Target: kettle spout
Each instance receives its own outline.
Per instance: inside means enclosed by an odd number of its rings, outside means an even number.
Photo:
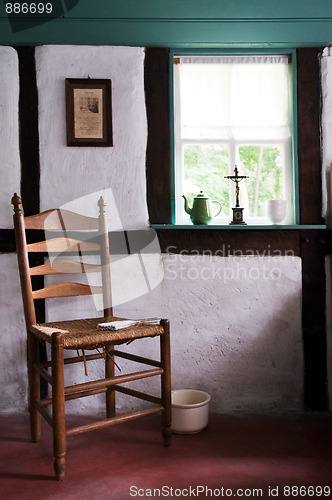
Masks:
[[[186,195],[182,195],[182,196],[184,199],[184,206],[185,212],[189,214],[190,215],[192,211],[192,208],[190,208],[187,200],[185,196]]]

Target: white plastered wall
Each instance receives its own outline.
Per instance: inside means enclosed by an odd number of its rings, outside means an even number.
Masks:
[[[161,315],[170,318],[172,335],[172,368],[174,389],[189,387],[208,391],[212,397],[211,409],[218,412],[241,411],[276,411],[301,409],[303,398],[303,360],[300,322],[301,310],[301,260],[295,257],[229,257],[186,255],[163,255],[165,278],[161,285],[150,293],[148,298],[143,296],[135,301],[118,309],[136,318],[142,313],[148,316]]]
[[[13,228],[12,215],[12,209],[10,201],[14,191],[19,191],[20,185],[20,158],[19,154],[18,119],[18,104],[19,88],[18,65],[18,59],[16,50],[10,47],[0,47],[0,63],[1,67],[0,76],[1,87],[0,98],[0,136],[1,140],[0,157],[0,204],[1,208],[0,213],[0,228]]]
[[[104,190],[111,189],[122,224],[128,228],[138,228],[147,227],[148,221],[146,202],[145,169],[145,156],[147,129],[143,81],[143,71],[144,49],[124,47],[102,47],[45,46],[36,48],[36,60],[39,106],[40,157],[41,167],[41,210],[55,205],[59,206],[86,195]],[[112,80],[112,114],[114,147],[66,147],[65,80],[66,78],[100,78]]]
[[[301,260],[295,257],[259,256],[237,257],[151,254],[137,260],[131,268],[135,277],[147,271],[150,284],[154,279],[150,292],[139,288],[136,281],[126,286],[133,300],[127,303],[115,293],[115,313],[130,317],[161,316],[170,317],[172,333],[172,375],[174,388],[189,387],[204,389],[212,395],[211,411],[281,411],[302,409],[303,393],[303,361],[301,323]],[[110,202],[109,218],[113,229],[148,229],[148,215],[146,201],[145,158],[147,126],[144,99],[143,72],[144,50],[140,48],[115,47],[44,46],[36,49],[37,82],[38,86],[41,175],[41,209],[62,205],[84,211],[95,206],[95,194],[104,193]],[[76,148],[66,146],[65,105],[65,78],[108,78],[112,80],[114,146],[110,148]],[[9,255],[12,267],[4,263],[9,285],[17,303],[15,317],[19,319],[20,301],[14,255]],[[102,408],[102,398],[96,397],[70,403],[70,411],[100,412]],[[151,339],[133,343],[129,348],[145,354],[157,354],[158,344]],[[94,303],[86,298],[79,310],[73,301],[67,309],[68,313],[82,312],[86,315],[97,314]],[[59,310],[52,302],[47,307],[48,319],[57,319]],[[15,326],[15,346],[23,344],[22,329]],[[21,408],[26,408],[26,388],[21,381],[20,394]],[[89,369],[89,379],[103,372],[93,362]],[[67,380],[84,374],[83,366],[76,366]],[[129,409],[133,404],[123,397],[119,399],[119,409]],[[17,390],[14,381],[5,389],[13,397]],[[18,364],[25,371],[25,353],[21,352]],[[156,388],[155,381],[142,382],[153,392]],[[121,264],[125,268],[133,262],[123,255]],[[17,410],[9,398],[8,410]],[[91,198],[91,207],[84,202]]]
[[[1,336],[0,367],[0,412],[19,412],[26,411],[27,396],[26,343],[26,337],[21,296],[18,278],[18,271],[16,255],[12,254],[0,254],[0,314]],[[17,51],[10,47],[0,47],[0,80],[1,84],[0,101],[0,137],[1,141],[0,154],[0,229],[13,228],[11,198],[14,192],[19,192],[20,186],[20,165],[18,131],[18,107],[19,85]]]
[[[326,216],[330,228],[331,226],[331,208],[330,185],[331,181],[330,170],[330,166],[332,162],[332,144],[331,140],[332,128],[332,52],[330,47],[324,49],[321,61],[322,95],[322,133],[323,155],[322,169],[323,189],[323,215]],[[332,410],[332,333],[331,310],[330,304],[332,299],[331,292],[331,255],[326,259],[327,279],[327,368],[329,395],[329,402],[330,410]]]

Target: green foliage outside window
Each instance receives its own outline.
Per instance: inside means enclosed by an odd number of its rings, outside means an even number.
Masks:
[[[265,216],[265,201],[271,199],[283,199],[283,178],[282,155],[282,147],[278,145],[243,145],[238,148],[240,175],[246,175],[250,177],[244,181],[248,198],[250,216]]]
[[[240,182],[241,205],[249,206],[249,213],[251,217],[265,216],[265,201],[271,199],[283,199],[283,170],[282,163],[283,147],[279,145],[240,145],[237,150],[238,158],[237,162],[240,175],[248,175],[248,179]],[[189,202],[202,190],[212,199],[220,201],[222,205],[222,215],[229,216],[230,212],[230,191],[235,186],[223,177],[233,173],[234,166],[229,166],[229,145],[201,144],[192,144],[184,146],[184,192]]]
[[[229,173],[229,149],[227,145],[210,145],[203,144],[199,145],[186,145],[184,148],[184,174],[185,178],[184,187],[184,193],[191,204],[193,198],[202,190],[212,199],[220,202],[222,206],[222,211],[225,216],[229,216],[229,188],[228,181],[223,177]]]

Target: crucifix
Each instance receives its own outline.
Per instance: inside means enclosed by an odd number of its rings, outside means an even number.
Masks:
[[[231,224],[235,224],[239,225],[240,224],[244,225],[246,224],[243,219],[243,208],[240,207],[239,200],[239,182],[243,179],[248,178],[248,176],[239,176],[237,166],[235,166],[234,173],[234,175],[229,176],[225,176],[225,178],[232,180],[236,185],[236,205],[233,209],[232,207],[233,213],[233,220],[229,223]]]

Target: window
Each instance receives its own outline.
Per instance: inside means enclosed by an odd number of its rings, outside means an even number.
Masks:
[[[182,195],[186,195],[190,203],[195,195],[202,189],[211,199],[221,201],[222,211],[212,224],[228,224],[232,218],[232,209],[235,205],[235,184],[224,177],[234,174],[235,164],[240,175],[249,177],[240,182],[240,206],[244,208],[244,220],[250,224],[269,224],[266,214],[266,201],[272,199],[285,199],[287,203],[287,214],[282,224],[296,224],[295,189],[295,180],[293,160],[294,143],[293,138],[292,105],[294,100],[292,82],[292,59],[290,55],[201,56],[175,55],[173,59],[174,109],[174,154],[175,218],[177,224],[189,224],[189,216],[185,213]]]

